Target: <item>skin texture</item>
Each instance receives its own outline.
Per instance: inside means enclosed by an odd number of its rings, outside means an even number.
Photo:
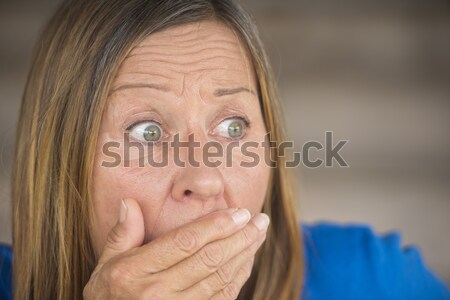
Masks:
[[[113,83],[102,119],[94,165],[93,200],[95,218],[92,234],[96,253],[100,255],[107,241],[108,234],[118,221],[122,198],[132,198],[138,203],[143,215],[143,244],[148,243],[168,232],[218,210],[239,207],[247,208],[253,216],[261,210],[269,180],[270,168],[263,163],[263,150],[261,143],[265,137],[266,131],[257,94],[256,79],[249,56],[234,32],[223,24],[215,21],[205,21],[174,27],[151,35],[131,51],[121,66]],[[137,122],[156,120],[164,131],[162,141],[173,141],[174,135],[178,133],[181,141],[188,141],[188,134],[194,134],[194,139],[202,145],[209,141],[216,141],[225,148],[234,140],[216,129],[226,118],[245,117],[251,124],[240,141],[254,141],[259,143],[260,148],[251,148],[251,152],[257,153],[261,159],[256,167],[246,168],[239,165],[240,161],[252,161],[237,149],[233,150],[231,157],[233,164],[231,168],[225,166],[225,158],[212,159],[221,161],[222,165],[215,168],[204,166],[202,150],[196,149],[194,157],[201,164],[198,168],[188,165],[184,168],[174,164],[173,151],[169,146],[168,166],[161,168],[154,167],[145,162],[145,167],[138,167],[139,155],[137,148],[131,148],[129,161],[123,156],[119,166],[108,168],[101,164],[112,159],[103,152],[103,144],[110,142],[120,142],[120,148],[113,151],[123,154],[124,134],[129,126]],[[162,146],[153,146],[154,160],[158,162],[162,155]],[[189,157],[186,150],[180,150],[180,159],[187,162]],[[131,136],[130,141],[140,142]],[[149,147],[143,143],[146,152]],[[232,89],[227,93],[222,89]]]

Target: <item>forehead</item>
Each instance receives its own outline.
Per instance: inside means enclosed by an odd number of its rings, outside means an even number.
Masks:
[[[144,81],[163,86],[175,92],[181,92],[187,79],[194,80],[192,84],[206,82],[221,85],[239,85],[254,89],[255,83],[255,76],[252,63],[247,49],[234,31],[224,24],[218,21],[202,21],[172,27],[150,35],[134,48],[130,52],[120,67],[112,88],[125,84],[131,84]]]

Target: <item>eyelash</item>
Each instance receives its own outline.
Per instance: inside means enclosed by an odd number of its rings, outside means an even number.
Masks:
[[[136,126],[143,123],[148,122],[153,122],[157,124],[162,127],[164,126],[159,122],[153,119],[145,119],[143,120],[142,120],[135,122],[127,127],[126,130],[128,132]],[[242,116],[231,116],[233,117],[228,117],[222,120],[221,122],[232,119],[238,119],[245,123],[245,129],[247,129],[251,127],[251,122],[246,118]],[[158,141],[156,142],[152,142],[152,144],[156,145],[160,143],[162,141]],[[163,127],[163,132],[165,131]],[[244,135],[243,138],[245,135],[244,133]]]
[[[251,122],[244,117],[240,116],[233,116],[235,117],[230,117],[223,120],[223,121],[231,119],[239,119],[244,122],[244,123],[246,127],[246,128],[250,128],[251,124]]]
[[[129,131],[134,127],[143,123],[148,122],[152,122],[157,124],[162,127],[162,124],[159,122],[153,119],[143,119],[145,120],[141,120],[134,123],[130,125],[126,128],[126,131]]]

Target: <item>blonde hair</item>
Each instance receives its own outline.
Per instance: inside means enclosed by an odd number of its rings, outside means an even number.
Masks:
[[[270,139],[280,144],[285,138],[284,122],[274,79],[255,26],[249,15],[235,2],[226,0],[164,1],[126,0],[77,0],[64,2],[46,27],[37,46],[24,94],[19,119],[14,167],[12,177],[13,217],[13,244],[14,256],[13,267],[14,299],[25,299],[82,299],[82,292],[97,262],[90,239],[92,174],[94,154],[102,113],[110,86],[119,66],[131,49],[151,33],[176,25],[208,19],[220,20],[235,30],[249,51],[258,80],[261,107]],[[287,300],[298,299],[303,281],[303,250],[295,206],[295,193],[292,170],[285,168],[284,158],[277,155],[277,151],[273,148],[270,155],[278,162],[278,167],[272,168],[269,186],[263,210],[272,219],[266,243],[258,254],[252,275],[242,289],[238,299],[268,299]]]

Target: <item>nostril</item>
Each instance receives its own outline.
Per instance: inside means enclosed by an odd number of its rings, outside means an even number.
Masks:
[[[189,196],[192,192],[190,190],[186,190],[184,193],[185,196]]]

